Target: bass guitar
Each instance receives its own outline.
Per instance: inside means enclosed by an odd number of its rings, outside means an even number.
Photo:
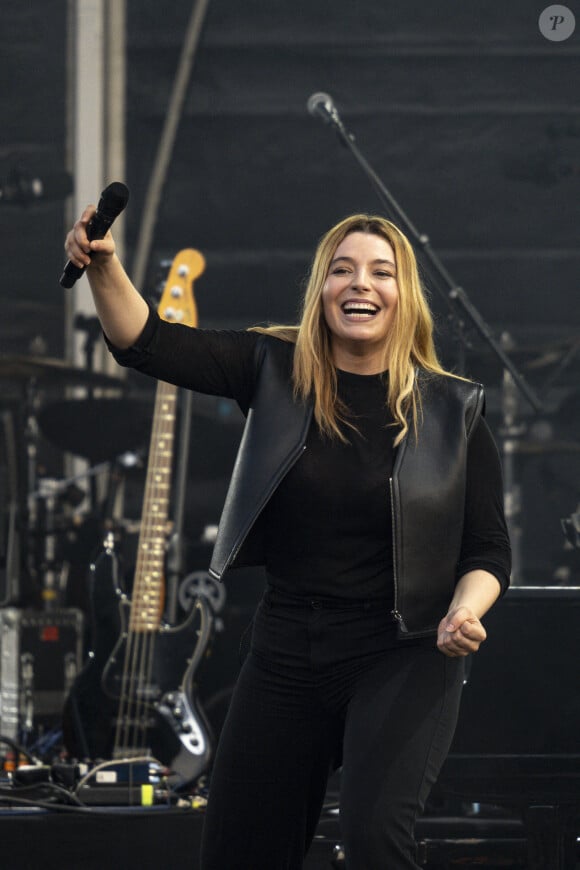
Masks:
[[[193,677],[208,644],[212,627],[212,611],[207,599],[197,598],[187,619],[179,626],[166,625],[162,619],[165,591],[164,573],[178,388],[161,381],[157,384],[134,579],[130,597],[121,589],[120,562],[112,532],[107,534],[101,554],[90,569],[91,600],[93,624],[93,647],[64,704],[63,734],[66,750],[79,759],[127,759],[152,756],[170,769],[182,783],[194,781],[207,769],[211,755],[211,739],[207,720],[193,693]],[[204,270],[205,260],[197,250],[181,250],[173,261],[158,307],[160,318],[196,327],[197,312],[192,283]]]

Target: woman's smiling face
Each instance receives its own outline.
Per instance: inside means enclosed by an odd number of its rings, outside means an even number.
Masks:
[[[338,368],[365,374],[377,373],[382,370],[384,345],[395,315],[398,298],[395,256],[391,245],[380,235],[353,231],[339,244],[333,256],[322,292],[323,312],[330,332],[334,363]]]

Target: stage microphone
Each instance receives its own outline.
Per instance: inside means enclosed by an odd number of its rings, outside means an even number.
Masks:
[[[337,110],[330,95],[323,92],[316,92],[309,97],[307,103],[307,110],[311,115],[320,117],[325,123],[335,125],[342,133],[346,132]]]
[[[126,207],[129,197],[129,190],[122,182],[113,182],[103,190],[96,211],[87,227],[87,236],[90,241],[103,238],[116,218]],[[60,279],[61,286],[68,289],[72,287],[85,271],[85,267],[79,268],[68,260]]]

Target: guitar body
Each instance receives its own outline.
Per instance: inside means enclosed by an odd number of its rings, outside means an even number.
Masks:
[[[74,681],[65,703],[63,715],[63,736],[65,746],[70,754],[77,759],[112,759],[113,735],[112,724],[117,714],[118,701],[105,694],[102,683],[102,674],[120,636],[122,627],[121,610],[122,593],[117,580],[118,560],[112,548],[106,548],[91,567],[90,575],[92,618],[92,646],[85,664]]]
[[[111,759],[149,753],[185,781],[193,781],[207,768],[211,755],[209,728],[204,714],[194,697],[191,684],[195,666],[205,651],[211,627],[209,604],[200,601],[184,622],[176,627],[161,627],[155,634],[151,671],[132,686],[124,675],[127,660],[128,626],[131,602],[120,590],[118,582],[118,558],[112,548],[107,548],[99,557],[91,571],[93,616],[93,648],[84,667],[75,680],[65,704],[63,720],[64,743],[69,753],[79,759]],[[139,720],[134,723],[140,736],[138,746],[124,746],[121,753],[115,743],[120,717],[123,711],[122,700],[135,702],[129,705]]]

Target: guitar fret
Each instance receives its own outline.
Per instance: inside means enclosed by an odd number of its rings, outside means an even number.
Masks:
[[[153,522],[153,518],[149,518],[145,524],[144,529],[147,530],[142,533],[145,543],[155,542],[160,541],[159,546],[164,546],[166,539],[167,524],[165,523]],[[159,520],[159,516],[154,519]]]

